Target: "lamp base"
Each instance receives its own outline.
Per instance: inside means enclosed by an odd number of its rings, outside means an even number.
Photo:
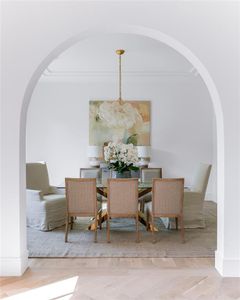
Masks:
[[[93,158],[89,160],[89,165],[92,167],[99,168],[100,166],[101,161],[97,159]]]
[[[149,159],[145,158],[141,158],[138,163],[138,164],[140,167],[147,166],[148,166],[149,162]]]

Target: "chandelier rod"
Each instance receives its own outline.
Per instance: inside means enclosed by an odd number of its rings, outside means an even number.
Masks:
[[[116,51],[117,55],[119,55],[119,98],[118,100],[121,104],[123,100],[122,99],[122,72],[121,59],[121,55],[125,53],[125,50],[121,49],[117,50]]]

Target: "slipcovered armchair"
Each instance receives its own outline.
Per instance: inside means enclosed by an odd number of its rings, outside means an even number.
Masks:
[[[36,162],[38,163],[26,163],[26,183],[27,189],[26,193],[27,207],[27,226],[39,230],[44,231],[48,231],[61,226],[65,224],[66,216],[66,202],[65,195],[63,191],[57,189],[56,187],[50,186],[48,172],[46,163]]]
[[[205,228],[205,223],[203,211],[204,202],[206,191],[211,170],[212,165],[200,163],[194,179],[192,187],[190,190],[185,190],[184,193],[183,211],[184,219],[184,228]],[[165,226],[172,229],[175,228],[175,221],[172,219],[168,219],[164,218],[163,221]]]

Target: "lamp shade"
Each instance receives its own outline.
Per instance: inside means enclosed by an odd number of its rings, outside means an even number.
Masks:
[[[88,146],[88,157],[91,158],[97,158],[102,157],[102,147],[100,146]]]
[[[147,158],[151,156],[151,150],[150,146],[137,146],[138,156],[138,157],[143,158]]]

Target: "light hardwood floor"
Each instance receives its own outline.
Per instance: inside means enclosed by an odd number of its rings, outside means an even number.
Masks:
[[[75,258],[55,259],[30,259],[30,264],[28,269],[22,277],[9,277],[1,278],[0,282],[1,286],[0,298],[10,297],[9,299],[39,300],[52,299],[119,299],[123,300],[134,299],[162,299],[166,300],[171,299],[220,299],[224,300],[231,299],[240,299],[240,278],[222,278],[214,268],[214,260],[210,258],[95,258]]]

